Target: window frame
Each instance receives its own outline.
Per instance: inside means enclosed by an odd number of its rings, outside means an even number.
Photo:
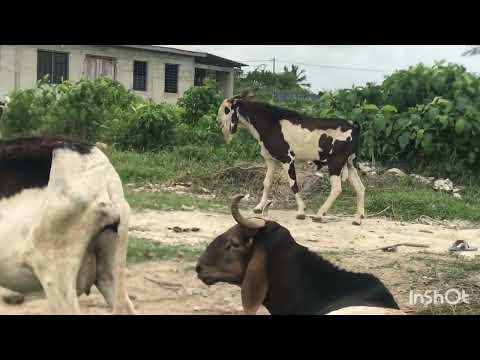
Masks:
[[[207,73],[206,69],[195,67],[194,80],[194,86],[202,86],[207,78]],[[196,82],[201,79],[201,82]],[[201,72],[201,76],[200,74]]]
[[[69,52],[44,49],[37,49],[37,81],[42,80],[45,75],[49,75],[48,82],[52,84],[60,84],[65,81],[69,81],[69,70],[70,54]],[[65,61],[64,65],[65,65],[63,77],[61,76],[57,76],[60,78],[60,82],[53,82],[57,78],[56,74],[55,57],[56,55],[60,55],[65,57]],[[48,54],[50,57],[50,65],[49,72],[40,77],[40,54],[42,53]]]
[[[134,91],[148,92],[148,61],[138,60],[134,60],[133,63],[133,82],[132,87]],[[136,63],[141,63],[145,65],[144,71],[143,88],[136,88],[136,75],[135,71],[136,67],[135,68]]]
[[[117,75],[118,71],[117,68],[118,62],[118,58],[109,56],[98,55],[90,53],[84,55],[84,63],[83,76],[88,79],[88,66],[87,64],[89,59],[96,60],[103,60],[107,61],[112,62],[113,66],[113,79],[111,80],[117,81]],[[96,79],[89,79],[91,80],[95,80],[99,78],[99,77],[94,78]]]
[[[179,73],[179,69],[180,65],[179,64],[167,63],[165,64],[164,83],[164,93],[173,94],[178,94]],[[167,84],[167,68],[169,67],[172,66],[176,68],[175,90],[176,91],[169,91],[173,89],[167,87],[171,84]]]

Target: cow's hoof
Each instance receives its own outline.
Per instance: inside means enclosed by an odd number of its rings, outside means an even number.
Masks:
[[[312,220],[313,222],[322,223],[323,221],[322,217],[315,217],[317,216],[313,217],[312,216]]]
[[[23,303],[25,298],[24,297],[22,294],[16,293],[14,293],[10,295],[3,296],[2,299],[6,304],[14,305],[18,305]]]
[[[361,224],[362,223],[356,220],[355,219],[352,223],[353,225],[360,226]]]
[[[296,214],[296,219],[299,220],[305,220],[306,218],[307,217],[303,214],[298,214],[297,216]]]
[[[255,208],[254,210],[253,208],[253,212],[256,214],[261,214],[262,212],[262,210],[260,209]]]

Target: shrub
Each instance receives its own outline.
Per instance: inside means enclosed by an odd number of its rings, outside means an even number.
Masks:
[[[131,105],[139,100],[132,92],[127,90],[118,82],[105,78],[101,78],[93,81],[83,79],[76,82],[66,81],[61,84],[49,84],[41,80],[34,89],[20,90],[13,93],[4,120],[5,136],[32,135],[66,135],[89,141],[99,140],[100,130],[105,123],[114,118],[119,118],[128,110]]]
[[[36,95],[36,89],[23,90],[25,91],[18,90],[12,93],[10,102],[7,111],[4,113],[2,121],[2,134],[5,136],[24,135],[33,134],[35,130],[40,126],[41,115],[37,113],[39,109],[35,104],[37,100]]]
[[[203,86],[196,86],[192,87],[185,92],[181,98],[177,101],[177,105],[183,107],[185,111],[184,122],[191,124],[197,124],[203,116],[208,115],[212,116],[217,114],[219,106],[223,100],[221,89],[215,81],[207,80]]]
[[[131,149],[141,151],[146,151],[162,149],[175,143],[174,134],[174,129],[175,125],[180,123],[184,113],[183,109],[171,104],[158,104],[150,100],[145,102],[141,102],[132,105],[131,110],[123,113],[123,117],[113,119],[106,124],[103,132],[105,141],[114,144],[121,149]]]

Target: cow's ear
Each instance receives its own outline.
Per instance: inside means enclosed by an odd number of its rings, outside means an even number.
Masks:
[[[232,100],[232,109],[236,109],[240,106],[241,100],[244,100],[239,98],[237,99]]]
[[[264,246],[260,243],[254,241],[253,245],[254,247],[252,256],[247,266],[241,288],[241,292],[242,304],[246,315],[255,315],[265,299],[268,290],[267,267],[267,258]]]

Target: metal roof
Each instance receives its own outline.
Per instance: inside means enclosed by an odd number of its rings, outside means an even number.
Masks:
[[[205,52],[206,56],[204,57],[198,58],[197,57],[196,62],[200,64],[211,65],[227,67],[237,67],[239,68],[243,66],[248,66],[248,65],[231,60],[211,54]]]
[[[169,53],[178,55],[182,55],[196,57],[205,57],[207,53],[189,51],[187,50],[183,50],[179,49],[160,46],[148,45],[118,45],[118,46],[144,50],[165,53]]]
[[[151,45],[118,45],[118,46],[150,51],[180,55],[195,57],[196,62],[200,64],[220,66],[227,67],[239,67],[248,66],[248,65],[224,58],[211,54],[204,52],[199,52],[184,50],[173,48],[161,46]]]

